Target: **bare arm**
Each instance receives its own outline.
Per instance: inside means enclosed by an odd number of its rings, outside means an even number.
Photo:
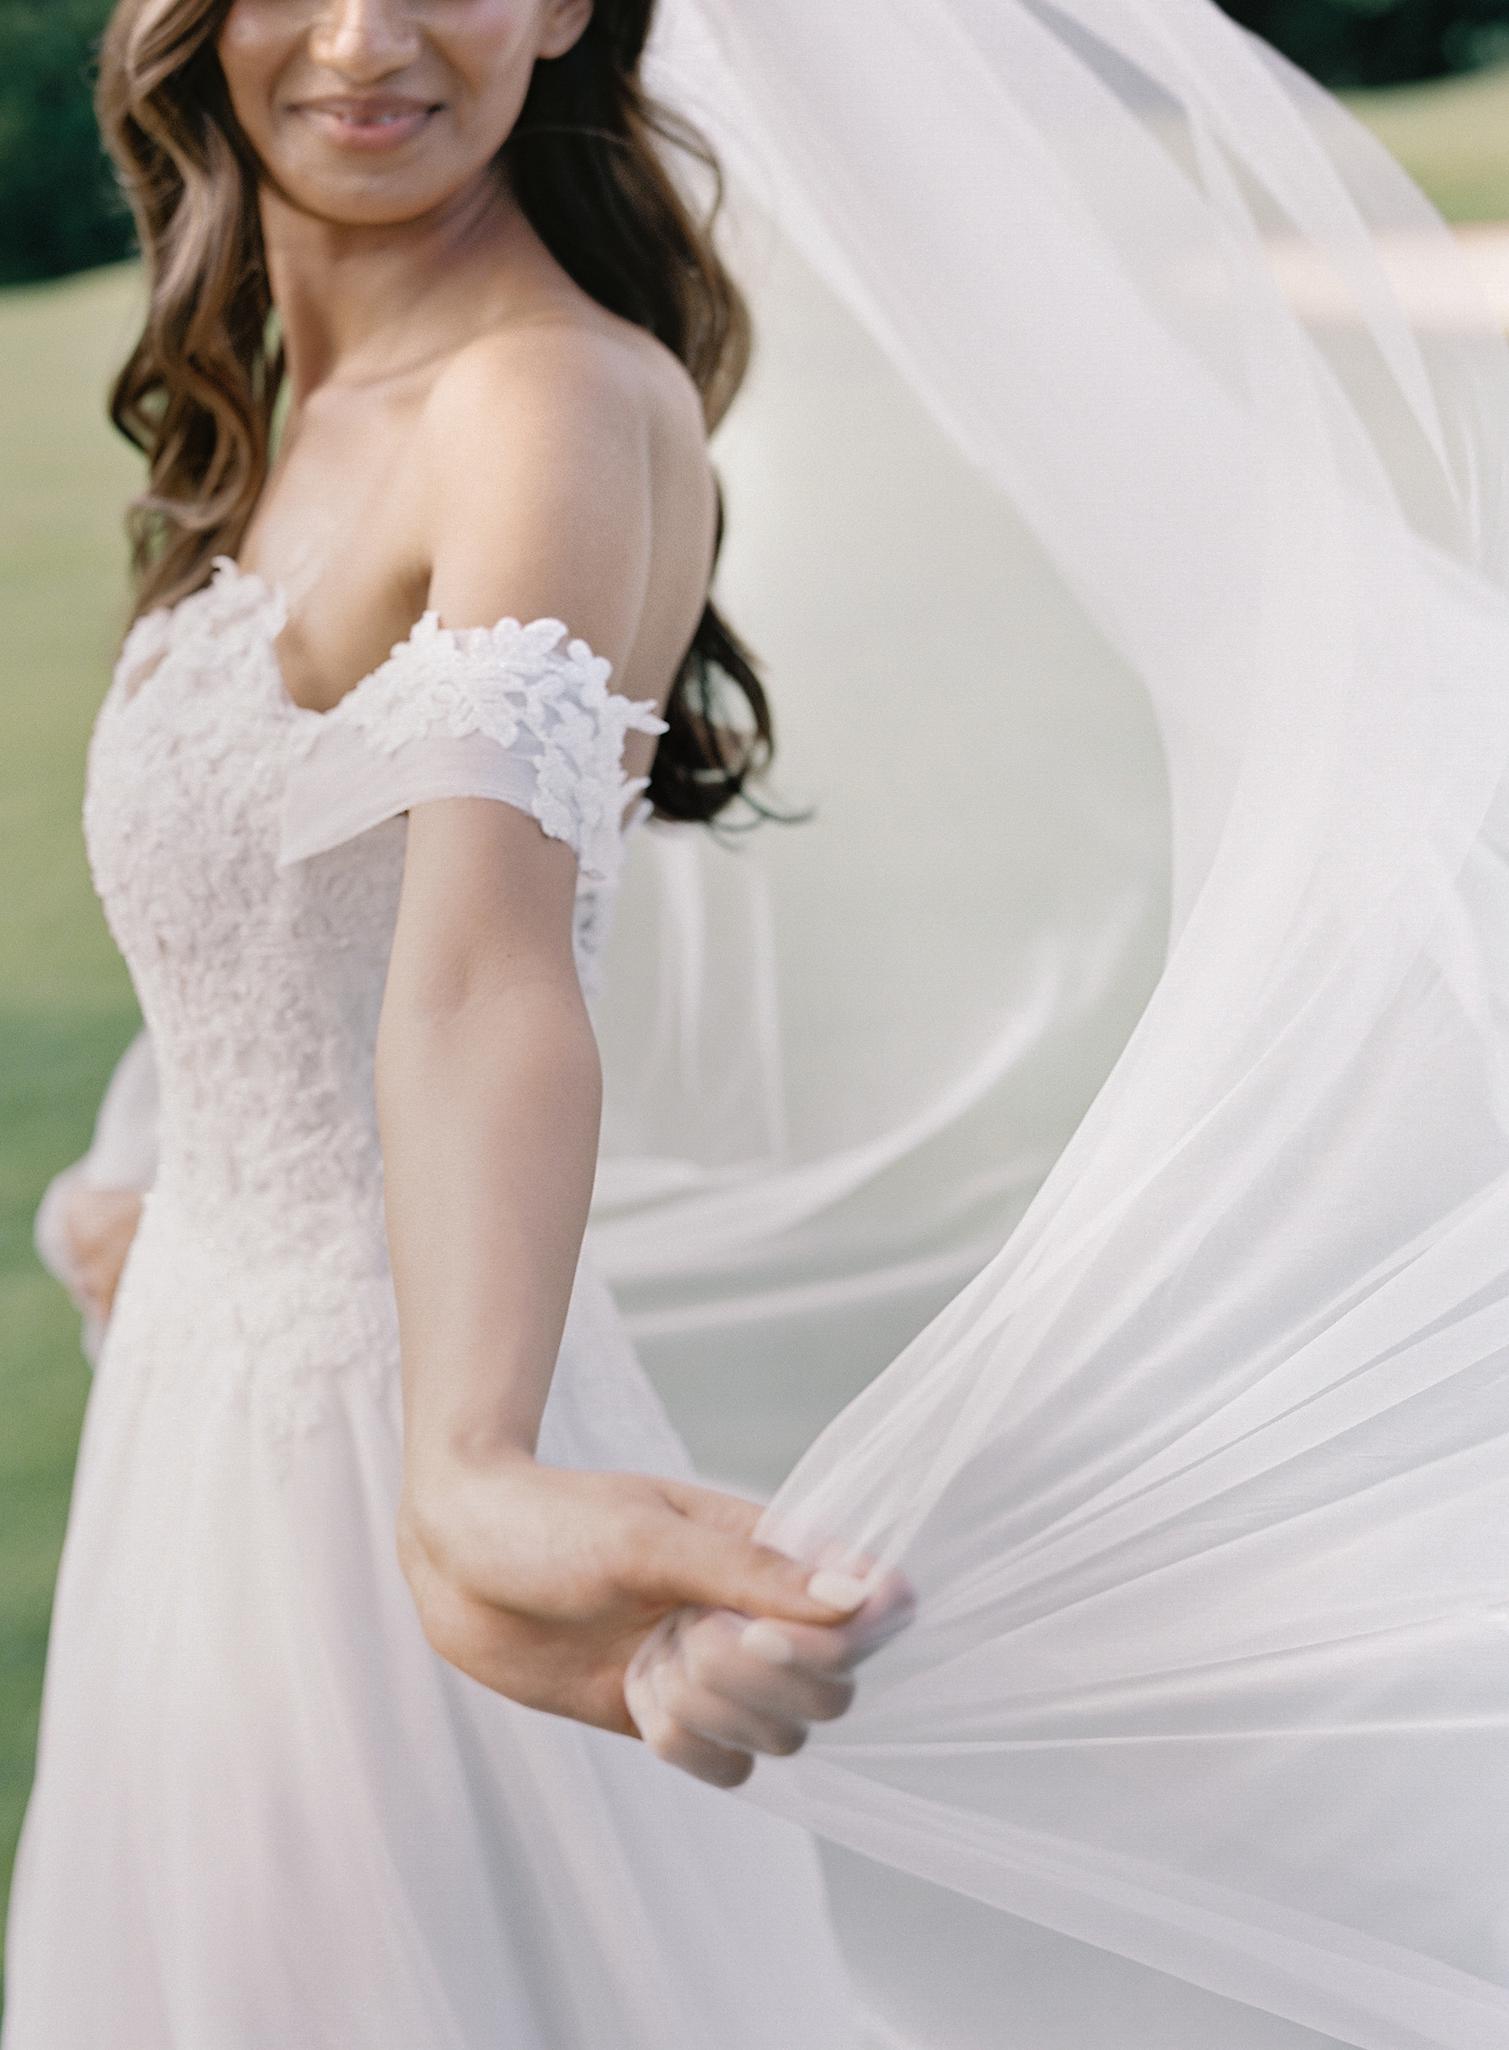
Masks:
[[[418,805],[411,810],[404,883],[377,1053],[394,1270],[404,1331],[406,1428],[413,1460],[457,1450],[533,1450],[584,1230],[596,1159],[600,1097],[598,1051],[576,977],[570,937],[577,864],[570,849],[513,808],[478,798]],[[485,346],[454,367],[426,416],[432,567],[429,601],[448,625],[489,624],[502,615],[560,618],[620,670],[638,626],[652,543],[648,419],[625,366],[593,338],[553,329]]]
[[[415,1471],[430,1460],[534,1450],[587,1217],[597,1149],[601,1085],[597,1047],[577,981],[569,940],[575,858],[563,843],[548,841],[526,815],[485,799],[455,799],[414,807],[402,900],[378,1040],[377,1069],[390,1243],[401,1319],[407,1458]]]
[[[661,1619],[691,1603],[814,1630],[853,1612],[854,1597],[752,1540],[758,1505],[673,1480],[550,1470],[534,1454],[588,1212],[598,1141],[601,1071],[570,948],[576,857],[523,813],[483,798],[417,803],[410,811],[403,889],[376,1055],[388,1222],[403,1352],[406,1470],[398,1549],[430,1641],[455,1665],[514,1699],[632,1735],[623,1689],[628,1662]],[[652,516],[646,419],[617,368],[553,340],[550,362],[481,360],[446,397],[434,423],[446,486],[435,501],[432,602],[447,625],[489,624],[502,615],[561,618],[620,670],[635,635],[648,567]],[[809,1720],[843,1712],[861,1639],[833,1632],[822,1639],[829,1670],[785,1669],[746,1650],[718,1670],[759,1686],[710,1715],[699,1680],[696,1729],[667,1700],[652,1720],[655,1749],[703,1777],[731,1785],[748,1774],[754,1750],[794,1751]]]

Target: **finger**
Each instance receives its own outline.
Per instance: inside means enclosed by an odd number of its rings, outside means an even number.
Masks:
[[[755,1534],[766,1513],[766,1504],[689,1482],[670,1480],[657,1482],[667,1500],[702,1534],[719,1533],[749,1542],[762,1570],[806,1596],[822,1621],[852,1615],[864,1601],[882,1592],[893,1599],[898,1594],[910,1599],[910,1592],[901,1576],[893,1571],[876,1579],[871,1559],[836,1541],[828,1541],[806,1551],[804,1563],[793,1560],[776,1546],[761,1542]],[[708,1600],[704,1606],[736,1606]]]
[[[762,1716],[721,1699],[691,1680],[681,1656],[682,1646],[696,1619],[685,1615],[662,1632],[664,1653],[652,1663],[646,1675],[653,1711],[657,1754],[722,1786],[740,1785],[753,1769],[755,1751],[788,1756],[805,1742],[805,1727]]]
[[[746,1750],[732,1749],[684,1728],[668,1716],[656,1715],[642,1733],[648,1748],[664,1762],[718,1788],[731,1790],[747,1782],[754,1768],[754,1756]]]
[[[779,1664],[737,1648],[721,1662],[716,1683],[706,1683],[714,1693],[767,1715],[809,1723],[825,1723],[837,1720],[852,1708],[857,1689],[856,1680],[846,1675],[823,1675],[791,1663]]]
[[[789,1620],[755,1619],[742,1629],[739,1641],[741,1650],[777,1666],[833,1677],[848,1675],[909,1625],[915,1618],[915,1600],[908,1584],[898,1574],[885,1575],[865,1602],[848,1621],[816,1627]]]
[[[682,1667],[672,1665],[661,1676],[658,1691],[663,1706],[674,1724],[700,1738],[734,1749],[783,1757],[793,1755],[805,1743],[809,1729],[803,1719],[765,1712],[737,1699],[732,1699],[695,1682]]]
[[[646,1745],[665,1762],[715,1786],[729,1790],[743,1784],[753,1770],[754,1758],[748,1751],[732,1748],[679,1725],[667,1708],[662,1697],[663,1667],[640,1656],[632,1663],[625,1680],[624,1696],[632,1719]]]
[[[700,1522],[688,1515],[666,1520],[660,1530],[657,1554],[648,1567],[649,1591],[660,1601],[734,1610],[750,1616],[768,1616],[815,1624],[835,1622],[859,1608],[866,1598],[863,1585],[822,1569],[818,1572],[748,1538]]]
[[[856,1690],[852,1679],[817,1674],[793,1662],[775,1661],[744,1648],[741,1639],[747,1620],[725,1612],[711,1612],[678,1632],[666,1658],[696,1686],[744,1707],[784,1721],[803,1723],[832,1721],[848,1711]],[[668,1686],[665,1697],[675,1705],[675,1695]]]
[[[680,1512],[706,1527],[723,1530],[734,1536],[751,1538],[766,1510],[759,1501],[726,1491],[679,1479],[661,1479],[656,1482],[666,1497]]]

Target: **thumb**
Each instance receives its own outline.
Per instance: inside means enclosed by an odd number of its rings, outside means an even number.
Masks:
[[[685,1604],[732,1610],[742,1614],[817,1624],[835,1623],[852,1614],[865,1600],[866,1588],[855,1578],[802,1564],[749,1537],[683,1516],[665,1529],[663,1562],[671,1598]]]

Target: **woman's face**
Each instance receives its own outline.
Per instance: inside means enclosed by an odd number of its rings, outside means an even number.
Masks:
[[[564,55],[591,19],[592,0],[233,0],[216,45],[236,118],[270,178],[294,205],[327,220],[372,225],[402,222],[435,207],[479,176],[511,133],[524,101],[536,59]]]

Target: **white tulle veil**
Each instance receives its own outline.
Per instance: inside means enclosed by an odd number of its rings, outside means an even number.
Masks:
[[[678,828],[645,829],[620,907],[601,1018],[611,1098],[593,1236],[648,1356],[666,1372],[759,1376],[759,1405],[800,1404],[817,1365],[863,1388],[779,1489],[766,1530],[793,1551],[836,1537],[911,1574],[920,1618],[868,1667],[857,1710],[745,1790],[840,1845],[836,1904],[855,1959],[900,2042],[1004,2050],[1499,2050],[1509,2039],[1509,580],[1509,350],[1441,223],[1398,168],[1334,102],[1202,0],[665,0],[654,83],[707,127],[732,174],[732,253],[763,324],[754,378],[719,439],[729,503],[728,608],[763,658],[782,724],[781,794],[817,815],[727,848]]]

